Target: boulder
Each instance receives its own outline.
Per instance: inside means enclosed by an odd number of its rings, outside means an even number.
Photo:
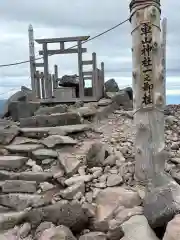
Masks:
[[[180,216],[179,214],[177,215],[167,224],[166,231],[164,235],[163,240],[175,240],[180,239]]]
[[[5,107],[4,105],[3,117],[8,117],[9,115],[8,108],[9,110],[9,104],[14,101],[33,101],[34,99],[32,92],[33,91],[29,89],[23,86],[22,86],[20,91],[17,92],[12,95],[6,102]]]
[[[130,100],[133,100],[133,92],[132,87],[127,87],[124,89],[123,90],[127,92]]]
[[[110,155],[109,150],[107,145],[106,147],[106,145],[99,142],[94,142],[96,143],[93,143],[89,149],[89,152],[88,150],[86,158],[87,164],[87,166],[90,168],[94,167],[103,166],[103,164],[106,158]]]
[[[68,227],[62,225],[60,226],[54,227],[54,226],[45,230],[44,231],[40,236],[39,240],[50,240],[54,239],[61,240],[76,240],[76,239],[71,231]]]
[[[124,233],[124,238],[123,236],[122,240],[130,240],[128,239],[135,240],[140,240],[144,239],[149,240],[159,240],[156,236],[155,234],[148,224],[148,223],[147,219],[143,216],[138,215],[132,217],[127,221],[122,224],[122,229]]]
[[[17,125],[16,125],[12,122],[4,119],[0,119],[0,144],[1,144],[5,145],[10,143],[18,134],[19,133],[19,129]]]
[[[68,105],[62,104],[58,105],[57,105],[53,107],[41,107],[36,111],[34,115],[50,115],[54,113],[63,113],[67,112],[68,107],[66,106]]]
[[[119,90],[119,89],[118,85],[114,79],[109,79],[109,80],[105,82],[105,92],[118,92]]]
[[[131,110],[133,105],[132,104],[132,99],[131,101],[127,92],[123,90],[122,90],[118,92],[106,92],[106,96],[109,98],[118,105],[123,107],[126,110]]]
[[[156,187],[147,192],[145,197],[143,200],[144,210],[144,214],[152,228],[163,227],[170,221],[173,219],[174,215],[178,214],[180,211],[180,198],[179,200],[180,193],[180,189],[179,184],[178,184],[169,176],[164,174],[163,176],[159,175],[158,174],[158,179],[155,179],[155,182],[160,185]]]
[[[81,124],[82,122],[81,116],[77,113],[73,112],[67,112],[69,113],[64,113],[48,115],[40,115],[32,117],[26,118],[21,118],[20,121],[20,127],[53,127],[57,126],[70,125]]]
[[[73,202],[69,202],[65,200],[61,201],[51,205],[40,208],[32,209],[29,213],[27,217],[27,218],[32,224],[36,226],[42,222],[45,221],[51,222],[58,225],[64,225],[70,228],[74,231],[78,232],[84,229],[84,228],[88,221],[88,218],[84,211],[79,203]]]
[[[107,230],[108,228],[108,221],[112,220],[113,216],[114,217],[117,210],[120,206],[123,206],[127,208],[131,208],[135,206],[137,206],[141,204],[141,200],[137,192],[121,187],[114,187],[110,188],[110,187],[100,191],[96,198],[97,209],[94,224],[95,228],[98,229]]]
[[[79,84],[79,80],[77,75],[75,74],[73,75],[66,75],[62,76],[61,80],[60,78],[59,86],[68,87],[78,86]]]
[[[17,101],[13,101],[9,104],[8,108],[8,112],[11,117],[13,120],[14,121],[18,121],[21,119],[19,118],[24,118],[34,116],[34,114],[37,110],[39,108],[40,104],[39,102],[27,102]]]

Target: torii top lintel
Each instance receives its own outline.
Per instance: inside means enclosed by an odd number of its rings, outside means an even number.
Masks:
[[[131,0],[130,4],[129,5],[131,11],[134,7],[138,6],[145,5],[147,4],[147,5],[151,3],[154,3],[160,6],[160,0]]]
[[[40,44],[48,43],[52,43],[67,42],[71,42],[84,41],[88,40],[90,36],[79,36],[75,37],[71,37],[55,38],[39,39],[35,39],[36,42]]]

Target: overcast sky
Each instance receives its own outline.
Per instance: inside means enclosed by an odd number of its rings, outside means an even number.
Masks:
[[[129,17],[129,0],[41,0],[1,0],[0,3],[0,64],[6,64],[18,61],[28,60],[28,28],[29,24],[33,24],[35,38],[62,37],[85,35],[93,36],[115,25]],[[120,86],[131,85],[131,37],[130,33],[131,29],[130,23],[126,22],[125,24],[91,42],[85,44],[89,52],[83,55],[83,59],[90,59],[92,52],[96,52],[98,64],[103,60],[105,64],[105,74],[106,80],[110,78],[115,78]],[[179,28],[180,22],[180,16],[179,12],[180,6],[180,0],[161,0],[162,4],[162,17],[168,17],[167,54],[167,94],[173,94],[180,93],[180,32]],[[6,98],[19,89],[21,85],[30,86],[29,67],[29,63],[10,67],[0,68],[0,98]],[[53,72],[53,65],[58,64],[60,75],[77,73],[77,54],[66,56],[60,55],[50,56],[50,71]],[[40,49],[40,45],[35,45],[37,57]]]

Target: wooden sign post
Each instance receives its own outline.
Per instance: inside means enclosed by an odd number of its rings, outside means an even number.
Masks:
[[[130,4],[132,31],[132,47],[133,69],[133,92],[134,116],[137,132],[136,131],[135,150],[136,165],[135,168],[135,175],[138,182],[144,185],[150,185],[155,184],[154,181],[155,175],[163,168],[164,162],[162,162],[165,144],[164,137],[164,114],[163,110],[165,98],[163,84],[163,67],[161,61],[160,19],[160,0],[132,0]]]

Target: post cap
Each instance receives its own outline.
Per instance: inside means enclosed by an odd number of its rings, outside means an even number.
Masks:
[[[28,30],[31,31],[33,31],[33,28],[32,24],[29,24]]]
[[[130,5],[129,3],[130,12],[134,7],[143,5],[148,4],[154,3],[158,5],[159,5],[160,8],[160,0],[131,0]]]

